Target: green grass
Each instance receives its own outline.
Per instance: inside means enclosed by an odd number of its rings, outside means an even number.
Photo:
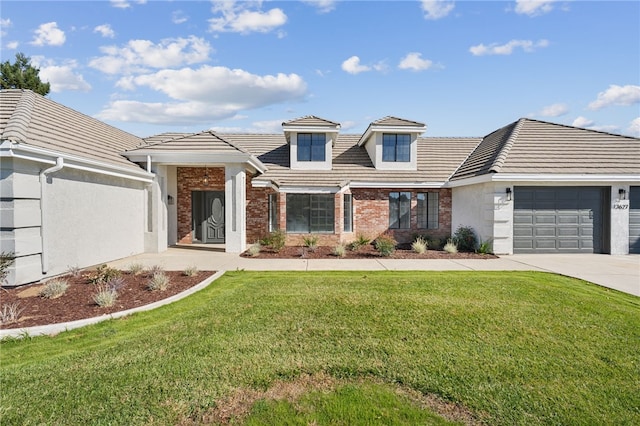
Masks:
[[[570,278],[536,272],[358,272],[308,273],[230,272],[204,290],[174,304],[153,311],[64,333],[54,338],[37,338],[3,342],[0,346],[0,424],[158,424],[197,423],[209,418],[218,403],[237,393],[265,392],[277,382],[296,381],[300,376],[322,374],[348,384],[321,396],[311,390],[300,397],[300,404],[313,400],[311,414],[321,424],[330,422],[321,419],[343,416],[334,408],[322,408],[343,401],[352,409],[382,390],[368,387],[367,381],[410,389],[461,405],[489,424],[640,424],[640,299]],[[257,421],[283,411],[296,418],[296,402],[266,399],[255,404],[247,421]],[[387,404],[411,413],[410,403],[386,399]]]

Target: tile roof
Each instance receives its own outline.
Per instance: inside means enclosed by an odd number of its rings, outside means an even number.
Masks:
[[[400,126],[419,127],[424,127],[426,124],[419,122],[405,119],[392,116],[387,116],[380,119],[376,120],[371,123],[373,125],[388,126],[392,126],[396,127]]]
[[[202,152],[210,153],[229,154],[241,152],[247,154],[251,154],[246,150],[224,139],[211,131],[204,131],[202,132],[193,134],[175,133],[165,133],[145,139],[146,144],[127,151],[128,154],[132,154],[138,151],[153,152],[170,152],[181,151],[195,153]]]
[[[287,121],[282,123],[283,126],[320,126],[339,127],[341,124],[334,122],[312,115],[310,115]]]
[[[525,118],[523,118],[486,136],[452,176],[452,180],[456,180],[493,173],[542,174],[640,174],[640,139]]]
[[[15,143],[45,149],[122,167],[140,170],[140,168],[123,157],[120,153],[141,144],[142,139],[62,105],[29,90],[13,89],[2,89],[0,93],[0,140],[9,140]]]

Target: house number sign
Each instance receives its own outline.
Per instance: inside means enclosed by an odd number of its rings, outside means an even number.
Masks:
[[[625,210],[629,209],[629,200],[619,200],[613,204],[613,209]]]

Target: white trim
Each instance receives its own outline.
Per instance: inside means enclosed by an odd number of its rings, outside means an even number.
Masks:
[[[445,187],[446,182],[395,182],[373,181],[366,182],[366,181],[358,182],[350,182],[347,187],[354,188],[406,188],[410,189],[433,188],[441,188]]]
[[[218,164],[235,163],[247,163],[258,172],[263,173],[267,170],[266,166],[252,154],[242,153],[225,153],[199,152],[171,151],[164,151],[160,152],[153,150],[143,150],[132,152],[127,152],[123,153],[130,161],[137,162],[146,162],[149,156],[152,162],[157,164],[174,165],[184,164],[187,165],[220,163]]]
[[[117,177],[139,181],[147,183],[153,182],[154,174],[141,170],[135,170],[133,163],[131,169],[98,161],[87,159],[79,156],[22,144],[16,144],[10,141],[4,141],[0,146],[0,157],[9,157],[16,158],[48,164],[56,164],[56,159],[60,157],[64,159],[64,167],[68,168]]]
[[[447,182],[445,186],[452,188],[488,182],[525,182],[556,183],[560,184],[573,182],[578,183],[626,182],[640,182],[640,174],[606,174],[600,175],[586,174],[501,174],[487,174],[470,178]]]
[[[337,186],[329,187],[313,187],[291,186],[280,186],[278,191],[282,193],[301,194],[309,193],[314,194],[335,194],[340,192],[341,188]]]
[[[373,133],[389,133],[416,134],[416,138],[427,131],[427,125],[421,126],[388,126],[377,124],[379,125],[370,125],[365,132],[358,141],[356,145],[361,146],[369,139]]]

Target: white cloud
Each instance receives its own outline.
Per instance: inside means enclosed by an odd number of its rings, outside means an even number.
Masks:
[[[512,40],[505,44],[501,45],[495,43],[488,45],[481,44],[470,47],[469,51],[475,56],[494,55],[509,55],[513,53],[516,48],[520,48],[526,52],[533,52],[535,49],[540,48],[548,47],[549,43],[548,40],[543,39],[536,42],[529,40]]]
[[[126,9],[131,7],[130,1],[126,0],[110,0],[112,6],[118,8]],[[137,0],[136,3],[142,5],[147,3],[147,0]]]
[[[11,41],[6,44],[7,49],[12,49],[14,50],[18,48],[19,44],[19,42],[17,41]]]
[[[302,0],[302,2],[310,5],[317,8],[320,13],[328,13],[334,10],[336,6],[337,0]]]
[[[421,53],[411,52],[406,55],[399,63],[398,68],[402,69],[406,69],[416,71],[420,71],[429,69],[433,66],[433,62],[430,60],[421,58]]]
[[[100,48],[105,55],[91,60],[88,65],[108,74],[126,74],[134,72],[144,72],[150,68],[158,68],[173,67],[203,62],[209,59],[209,55],[212,50],[211,46],[206,40],[193,36],[187,38],[165,39],[156,44],[148,40],[130,40],[124,47],[108,46]]]
[[[38,46],[43,46],[47,45],[54,46],[59,46],[63,45],[66,39],[65,33],[57,27],[57,22],[48,22],[50,23],[41,24],[35,32],[35,36],[31,44]]]
[[[10,19],[9,18],[5,19],[1,19],[0,17],[0,34],[1,36],[5,36],[7,33],[6,29],[12,26],[12,23]]]
[[[583,128],[589,128],[594,125],[595,125],[595,122],[582,116],[578,116],[572,123],[572,126]]]
[[[371,67],[360,64],[360,58],[357,56],[352,56],[343,62],[341,67],[345,72],[356,75],[362,72],[370,71]]]
[[[538,115],[545,117],[556,117],[564,115],[568,113],[569,109],[567,105],[562,103],[557,103],[550,105],[546,106],[542,109]]]
[[[115,33],[109,24],[104,24],[102,25],[96,26],[93,31],[95,33],[99,33],[103,36],[101,37],[109,38],[113,38],[115,37]]]
[[[631,135],[636,137],[640,137],[640,117],[638,117],[631,121],[631,122],[627,130],[627,132]]]
[[[51,86],[51,92],[58,93],[65,91],[78,91],[87,92],[91,89],[91,85],[84,80],[83,76],[75,71],[78,67],[77,61],[73,60],[66,61],[60,64],[56,64],[53,60],[47,60],[42,57],[38,56],[32,58],[32,64],[36,67],[40,69],[39,76],[43,82],[49,82]]]
[[[422,8],[425,13],[424,18],[430,20],[436,20],[445,17],[454,9],[455,5],[454,1],[434,0],[421,0]]]
[[[244,133],[265,134],[282,133],[282,122],[287,121],[283,119],[279,120],[272,120],[258,121],[251,123],[250,127],[246,128],[244,127],[230,127],[214,126],[209,129],[219,133]],[[246,117],[237,117],[233,117],[233,119]]]
[[[215,67],[205,65],[197,69],[185,68],[178,70],[162,70],[155,73],[121,79],[118,86],[127,88],[146,87],[165,94],[175,101],[163,103],[148,103],[126,100],[113,101],[98,117],[106,120],[133,121],[151,123],[172,123],[177,124],[209,122],[213,120],[232,117],[242,110],[253,109],[283,102],[302,99],[306,94],[307,86],[303,79],[296,74],[256,75],[240,69],[231,69],[219,66]]]
[[[188,17],[183,11],[179,10],[172,12],[172,22],[175,24],[181,24],[188,21]]]
[[[602,108],[614,105],[629,106],[640,102],[640,86],[632,85],[619,86],[617,85],[610,85],[608,89],[598,94],[596,100],[589,103],[588,108],[591,110],[598,110]]]
[[[553,9],[553,4],[558,0],[516,0],[516,6],[515,10],[517,14],[522,14],[527,15],[532,17],[541,15],[545,14],[549,12]]]
[[[247,34],[253,32],[260,32],[264,33],[269,32],[285,24],[287,20],[285,13],[280,8],[274,8],[264,12],[260,10],[251,10],[261,8],[262,1],[252,2],[218,1],[213,2],[212,12],[221,14],[221,16],[209,19],[209,29],[214,32],[235,32],[243,34]]]

